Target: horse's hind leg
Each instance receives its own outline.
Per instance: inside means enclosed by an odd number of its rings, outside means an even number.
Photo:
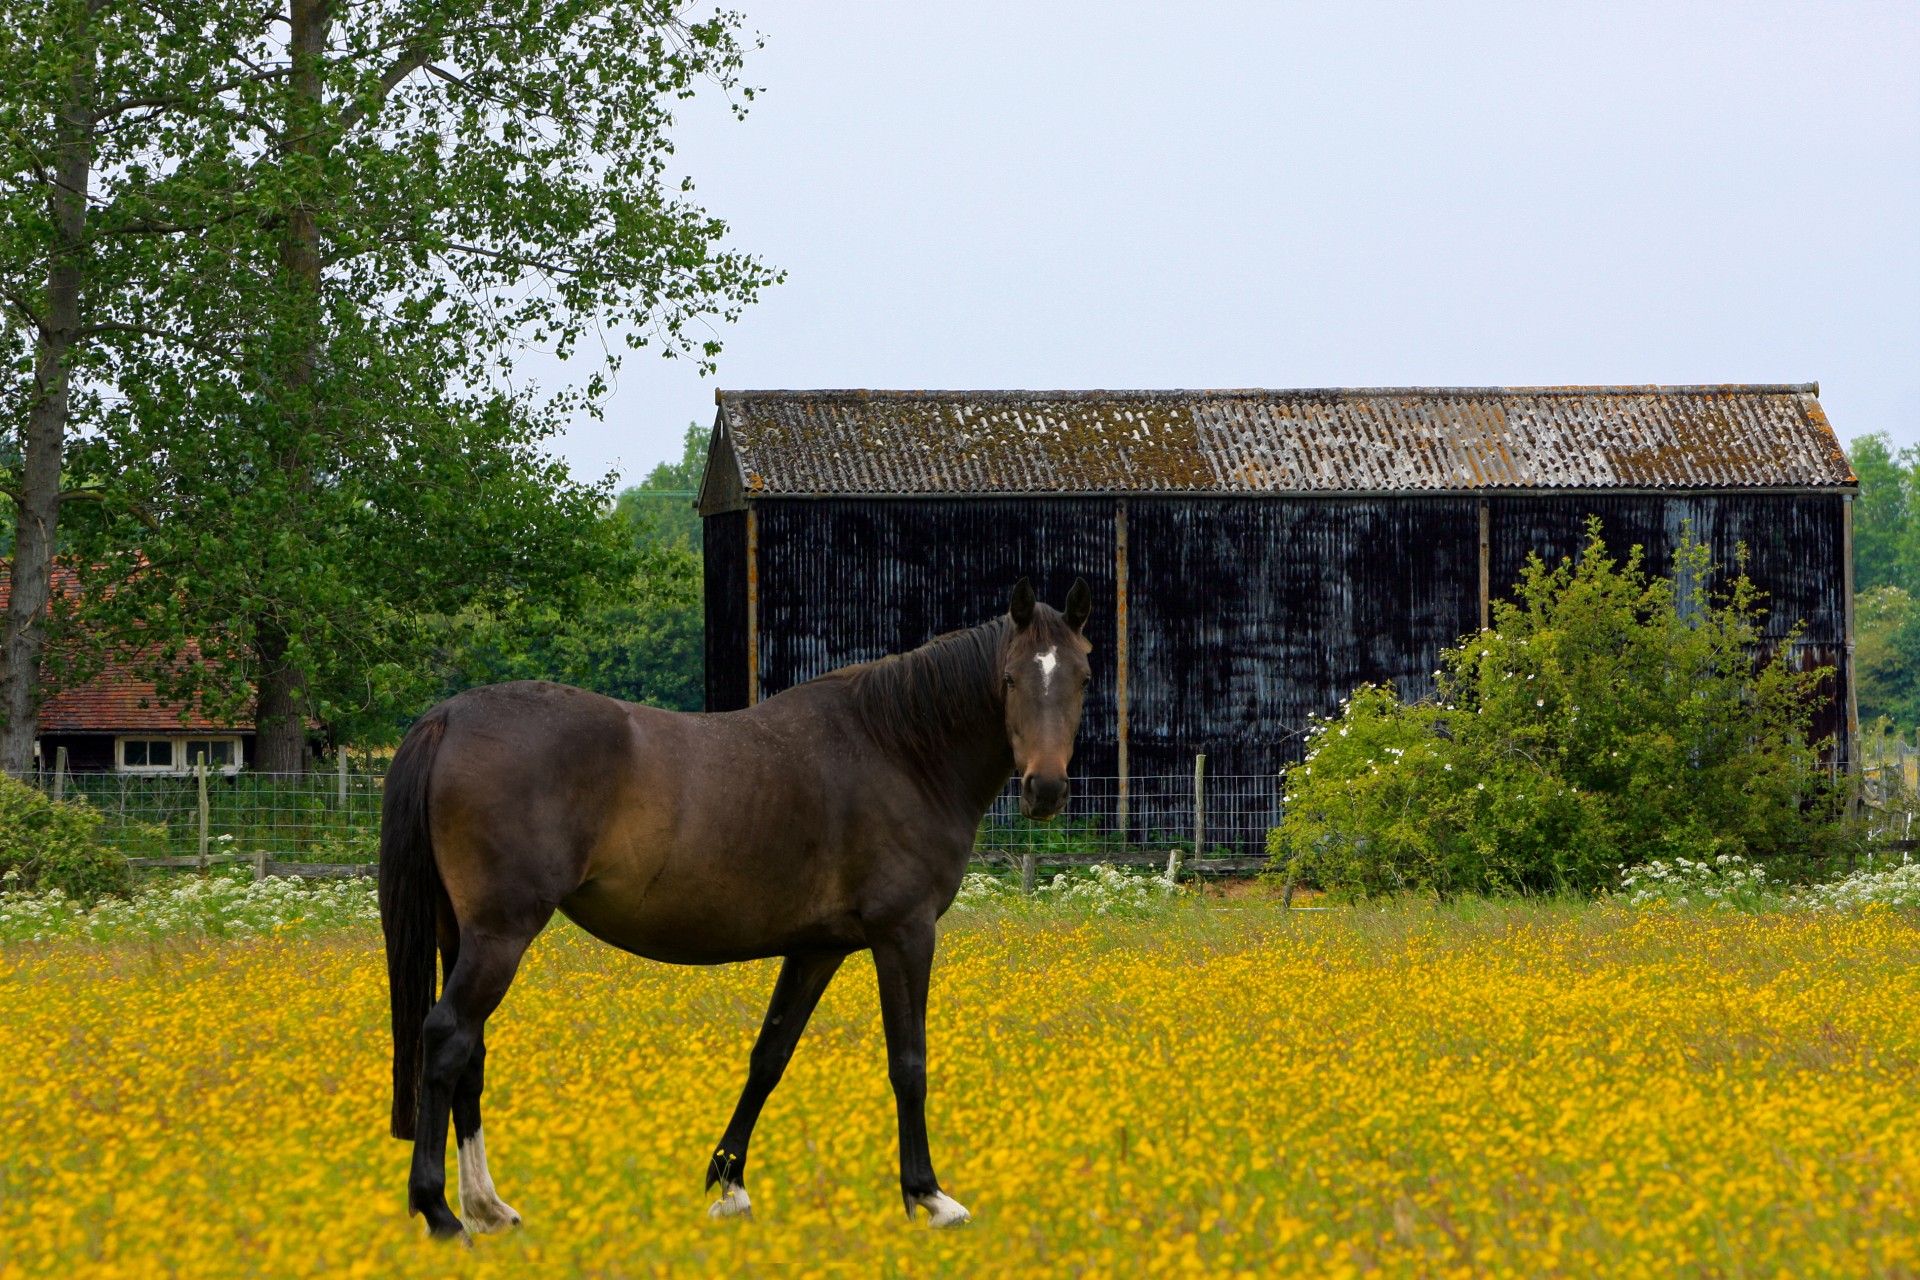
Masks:
[[[485,1035],[483,1026],[466,1066],[454,1088],[452,1106],[458,1161],[460,1218],[470,1231],[485,1233],[505,1230],[521,1223],[521,1215],[497,1196],[488,1168],[481,1120],[480,1101],[484,1085]]]
[[[480,1138],[478,1102],[484,1061],[483,1030],[485,1020],[500,1003],[512,981],[520,959],[538,929],[510,936],[462,930],[458,939],[457,958],[438,1002],[428,1015],[423,1028],[423,1063],[409,1191],[410,1210],[423,1214],[434,1236],[460,1235],[462,1225],[445,1200],[445,1151],[448,1121],[455,1097],[469,1084],[473,1126],[474,1154],[484,1159]]]
[[[453,1091],[452,1108],[459,1172],[459,1217],[469,1230],[484,1233],[502,1230],[521,1224],[520,1214],[497,1197],[487,1164],[480,1107],[484,1084],[484,1070],[486,1051],[484,1023],[470,1057]],[[453,922],[450,908],[443,908],[437,923],[443,972],[450,976],[457,963],[459,950],[457,927]]]
[[[750,1216],[751,1205],[745,1187],[745,1162],[752,1131],[765,1101],[776,1086],[818,1001],[845,957],[842,953],[792,955],[785,957],[762,1028],[751,1053],[748,1077],[727,1130],[710,1162],[706,1186],[722,1185],[723,1196],[708,1208],[710,1217]]]

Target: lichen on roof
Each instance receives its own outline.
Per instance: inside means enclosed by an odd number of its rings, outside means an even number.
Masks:
[[[719,434],[728,441],[741,488],[749,496],[1140,493],[1256,494],[1524,489],[1847,487],[1856,481],[1811,385],[1168,391],[741,391],[720,393]]]

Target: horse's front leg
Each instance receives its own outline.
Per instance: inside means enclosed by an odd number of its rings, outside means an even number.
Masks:
[[[895,1096],[899,1131],[902,1193],[910,1218],[916,1205],[928,1209],[930,1226],[943,1227],[965,1224],[971,1218],[967,1209],[940,1190],[930,1157],[925,1119],[926,1077],[926,1012],[935,934],[931,920],[907,926],[873,945],[883,1021],[889,1056],[889,1074]]]
[[[745,1186],[745,1161],[752,1132],[765,1101],[777,1085],[817,1002],[845,958],[843,953],[790,955],[785,957],[762,1028],[751,1053],[748,1077],[727,1130],[709,1163],[707,1189],[719,1183],[723,1195],[708,1208],[710,1217],[750,1216],[751,1206]]]

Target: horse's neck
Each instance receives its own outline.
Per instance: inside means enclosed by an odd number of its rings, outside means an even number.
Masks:
[[[958,794],[983,816],[1004,788],[1013,771],[1014,764],[1011,746],[1007,738],[1003,715],[996,715],[991,725],[983,727],[980,737],[967,748],[955,751],[951,774]]]
[[[946,749],[935,756],[918,762],[921,772],[932,775],[924,780],[983,814],[1004,787],[1013,769],[1012,749],[1005,729],[1004,708],[990,698],[980,711],[963,722],[952,724]]]
[[[947,719],[942,728],[945,741],[938,751],[915,752],[911,765],[927,788],[950,797],[957,803],[984,813],[1004,787],[1013,769],[1012,749],[1006,733],[1004,708],[997,696],[999,663],[997,659],[983,676],[980,696],[966,715],[948,720],[937,707],[918,708],[920,715],[929,719]]]

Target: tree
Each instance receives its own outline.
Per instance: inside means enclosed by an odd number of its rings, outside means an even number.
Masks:
[[[685,433],[681,460],[657,464],[641,483],[621,491],[615,503],[614,515],[628,526],[637,547],[681,543],[697,553],[702,545],[702,525],[693,503],[703,479],[712,429],[690,421]]]
[[[0,770],[18,773],[31,762],[50,614],[57,604],[51,585],[64,505],[81,500],[115,501],[110,474],[76,485],[69,474],[69,448],[75,438],[98,426],[115,345],[140,333],[142,317],[130,306],[173,241],[186,231],[153,202],[155,155],[191,146],[206,131],[208,106],[246,81],[262,82],[276,74],[271,69],[236,67],[225,54],[235,33],[230,6],[197,0],[157,6],[102,0],[0,1],[0,203],[0,407],[8,424],[0,487],[11,502],[6,618],[0,637]]]
[[[560,610],[543,601],[524,600],[504,609],[475,613],[447,622],[442,660],[445,692],[509,679],[552,679],[623,699],[675,710],[698,711],[704,706],[703,578],[699,520],[691,505],[705,466],[708,429],[690,423],[679,463],[659,463],[640,484],[624,490],[606,516],[606,530],[634,556],[629,572],[607,580],[570,610]]]
[[[1895,732],[1904,735],[1920,731],[1920,611],[1912,607],[1915,592],[1920,590],[1920,481],[1920,450],[1910,448],[1895,452],[1884,433],[1854,439],[1848,452],[1861,488],[1854,509],[1855,614],[1856,644],[1854,671],[1859,712],[1863,723],[1871,724],[1884,717]]]
[[[1877,587],[1899,585],[1911,589],[1914,558],[1910,543],[1918,530],[1913,519],[1915,459],[1910,449],[1896,455],[1884,433],[1855,438],[1848,452],[1861,488],[1854,509],[1855,590],[1863,593]]]
[[[1872,725],[1884,718],[1893,732],[1904,737],[1920,727],[1920,617],[1916,617],[1913,598],[1904,587],[1880,584],[1858,594],[1855,609],[1856,642],[1854,667],[1859,716],[1863,724]]]
[[[123,520],[101,537],[117,568],[96,604],[150,651],[169,691],[239,699],[253,686],[262,768],[300,769],[311,719],[338,719],[421,693],[422,619],[515,601],[569,609],[594,576],[619,578],[620,550],[597,515],[607,489],[573,484],[539,449],[568,413],[595,407],[606,377],[596,372],[579,391],[544,400],[513,383],[515,351],[535,343],[569,355],[589,333],[621,327],[629,342],[710,363],[718,350],[704,317],[733,318],[775,275],[752,259],[719,249],[725,229],[666,178],[672,103],[706,81],[740,96],[737,14],[688,23],[674,9],[625,0],[574,0],[531,6],[519,0],[290,1],[248,11],[254,24],[235,61],[277,73],[228,93],[202,146],[179,159],[165,195],[203,229],[147,302],[179,340],[148,345],[127,360],[105,465],[133,480],[144,521]]]

